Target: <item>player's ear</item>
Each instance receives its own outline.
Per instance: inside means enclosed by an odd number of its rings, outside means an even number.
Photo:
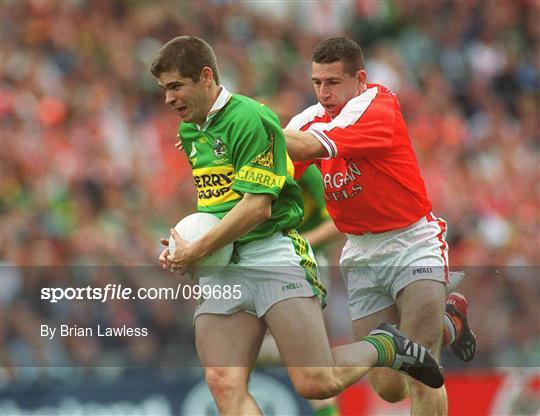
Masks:
[[[209,83],[211,83],[213,79],[213,72],[211,68],[209,67],[203,67],[202,71],[201,72],[200,79],[205,85],[209,85]]]
[[[367,80],[367,74],[365,70],[364,69],[357,71],[357,77],[358,81],[362,84],[365,84]]]

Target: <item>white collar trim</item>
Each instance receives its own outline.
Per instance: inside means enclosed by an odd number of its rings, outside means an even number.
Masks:
[[[197,126],[199,130],[206,130],[210,124],[215,115],[226,105],[232,96],[232,94],[222,85],[220,85],[221,90],[218,96],[210,110],[208,114],[204,124],[202,127],[198,125]]]

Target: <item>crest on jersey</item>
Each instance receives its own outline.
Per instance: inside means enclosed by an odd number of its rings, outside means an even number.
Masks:
[[[274,152],[274,137],[273,132],[269,137],[269,142],[267,147],[264,152],[257,156],[253,161],[253,163],[262,166],[270,168],[274,168],[274,160],[273,156]]]
[[[222,139],[218,137],[214,140],[213,147],[213,151],[214,155],[217,159],[221,159],[226,155],[227,151],[226,147]]]

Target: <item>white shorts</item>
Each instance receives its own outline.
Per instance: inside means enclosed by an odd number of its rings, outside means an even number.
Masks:
[[[268,238],[251,242],[238,248],[239,261],[237,264],[231,263],[217,275],[200,278],[199,285],[224,286],[236,287],[235,298],[226,299],[213,297],[203,299],[198,303],[195,311],[194,318],[201,314],[231,314],[240,310],[260,317],[264,315],[272,305],[289,298],[317,296],[323,305],[326,294],[326,290],[320,281],[318,269],[309,243],[294,230],[289,230],[285,232],[278,232]],[[215,292],[223,294],[223,289]]]
[[[445,240],[446,224],[444,220],[428,215],[410,226],[397,230],[377,234],[367,233],[361,236],[349,235],[341,255],[340,264],[344,281],[348,291],[351,321],[362,318],[384,309],[395,303],[398,292],[411,283],[420,280],[432,280],[448,283],[448,246]]]

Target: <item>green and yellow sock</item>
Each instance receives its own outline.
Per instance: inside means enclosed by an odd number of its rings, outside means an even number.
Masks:
[[[378,360],[376,365],[379,366],[391,367],[395,360],[396,348],[395,344],[393,340],[390,336],[383,334],[378,334],[374,335],[370,335],[363,338],[363,340],[368,342],[373,345],[376,349],[378,353]]]
[[[315,410],[314,413],[315,416],[340,416],[340,414],[336,405],[328,405]]]

